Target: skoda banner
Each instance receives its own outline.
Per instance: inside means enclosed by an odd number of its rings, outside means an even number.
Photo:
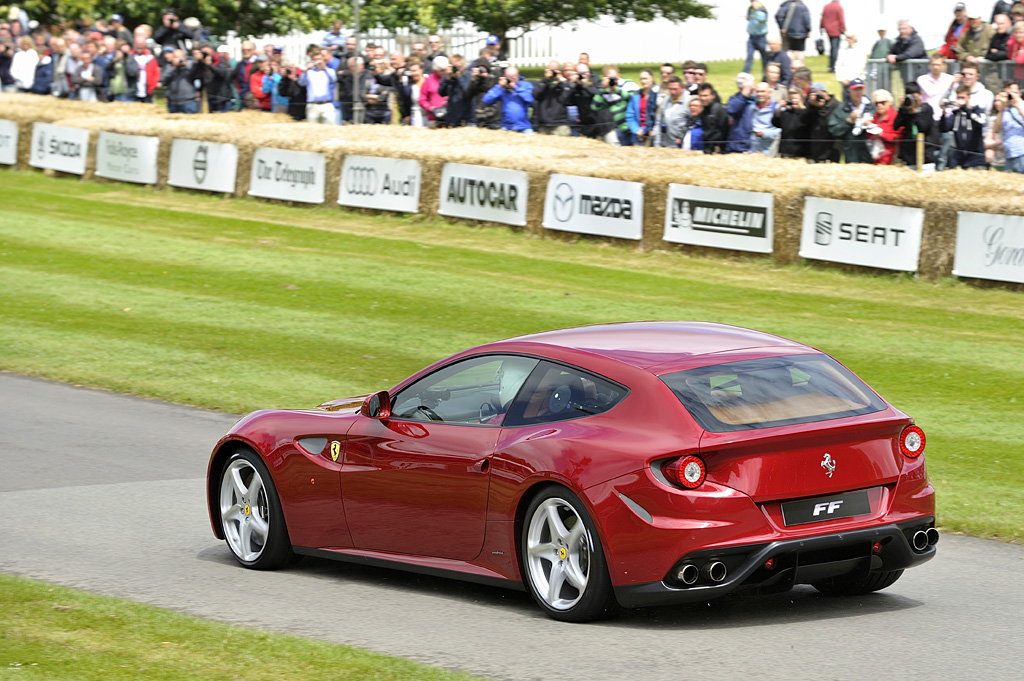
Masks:
[[[105,178],[144,184],[156,184],[158,176],[157,159],[159,144],[159,137],[128,135],[104,131],[99,131],[96,159],[96,175]]]
[[[18,126],[15,121],[0,119],[0,164],[13,165],[17,163]]]
[[[805,201],[803,225],[799,255],[804,258],[900,271],[917,271],[920,251],[924,213],[922,209],[808,197]]]
[[[339,186],[338,204],[347,206],[413,213],[419,212],[419,202],[421,179],[421,165],[419,161],[379,157],[348,155],[344,160]]]
[[[960,212],[958,218],[956,245],[953,274],[957,276],[1018,283],[1024,283],[1024,217]]]
[[[85,173],[89,142],[89,131],[86,129],[35,122],[33,126],[32,143],[29,163],[32,167],[53,169],[57,171],[80,175]]]
[[[527,224],[528,177],[527,172],[455,163],[446,163],[443,168],[439,192],[439,213],[443,215],[522,226]]]
[[[325,198],[325,173],[326,163],[324,155],[319,153],[296,151],[274,148],[257,148],[253,156],[248,195],[269,198],[307,203],[323,203]]]
[[[773,198],[772,194],[717,189],[675,184],[669,184],[663,240],[675,243],[771,254],[773,248]]]
[[[196,140],[174,139],[172,143],[170,158],[168,183],[172,186],[225,193],[234,193],[237,173],[238,146]]]
[[[578,176],[552,174],[549,179],[544,206],[543,226],[549,229],[635,240],[641,240],[643,231],[643,185],[639,183]]]

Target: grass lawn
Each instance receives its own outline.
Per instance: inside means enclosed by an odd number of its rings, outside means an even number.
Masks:
[[[324,400],[386,388],[428,363],[471,345],[534,331],[597,322],[646,319],[696,319],[748,326],[807,342],[836,356],[898,407],[914,416],[928,435],[929,472],[938,490],[939,523],[944,529],[1020,541],[1024,534],[1024,300],[1018,292],[974,288],[955,281],[927,282],[904,276],[849,275],[817,266],[782,267],[762,258],[726,259],[538,238],[501,228],[454,225],[423,217],[355,214],[324,206],[309,209],[125,185],[47,178],[38,173],[3,170],[0,198],[0,369],[237,413],[264,407],[310,407]]]
[[[301,679],[305,681],[344,679],[382,681],[473,681],[471,676],[344,646],[213,622],[123,600],[99,596],[0,573],[0,673],[3,679],[61,681],[135,681],[142,679],[158,681],[225,680],[265,681]]]

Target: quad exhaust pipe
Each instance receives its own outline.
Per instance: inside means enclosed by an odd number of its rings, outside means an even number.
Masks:
[[[915,551],[921,552],[925,550],[930,546],[934,546],[939,541],[939,532],[934,528],[929,528],[926,530],[920,530],[914,533],[912,537],[912,545]]]
[[[678,571],[676,575],[680,582],[687,586],[691,586],[697,582],[700,574],[699,570],[694,564],[684,564]]]
[[[933,546],[938,543],[939,539],[939,533],[937,529],[933,528],[929,528],[926,532],[927,536],[927,542],[929,546]]]
[[[675,578],[684,585],[691,586],[697,583],[700,578],[713,583],[720,583],[725,580],[727,573],[727,568],[724,563],[717,561],[712,561],[699,568],[695,565],[690,563],[685,564],[679,568],[675,574]]]
[[[714,561],[705,565],[702,571],[702,575],[707,579],[715,583],[720,583],[726,578],[727,570],[725,564],[719,561]]]

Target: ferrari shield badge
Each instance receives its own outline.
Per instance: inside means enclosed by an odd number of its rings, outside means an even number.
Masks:
[[[332,461],[337,462],[340,454],[340,441],[331,441],[330,446],[330,453]]]

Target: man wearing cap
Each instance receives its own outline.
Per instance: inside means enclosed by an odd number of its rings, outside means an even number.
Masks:
[[[838,163],[840,159],[841,147],[834,136],[828,131],[828,124],[833,112],[840,103],[828,93],[824,84],[820,82],[813,82],[810,87],[803,116],[803,122],[807,130],[807,136],[809,143],[808,160],[813,163]]]
[[[753,125],[752,115],[756,102],[754,77],[748,73],[741,73],[736,77],[737,92],[731,96],[726,105],[726,111],[730,119],[730,124],[727,138],[728,142],[724,149],[725,153],[743,153],[750,150]]]
[[[968,26],[967,13],[965,3],[961,2],[957,2],[954,7],[954,17],[946,33],[944,44],[939,49],[937,53],[947,59],[957,59],[956,48],[961,36]]]
[[[111,35],[118,40],[123,40],[128,43],[131,44],[133,40],[131,32],[125,27],[122,14],[112,14],[110,18],[110,30],[109,35]]]
[[[864,129],[875,112],[866,95],[864,81],[858,78],[850,81],[848,89],[849,101],[834,108],[828,122],[828,130],[833,137],[841,142],[843,154],[846,163],[856,163],[871,164],[873,160],[867,145],[867,138]]]
[[[507,55],[501,47],[499,36],[492,34],[486,38],[486,45],[491,50],[492,60],[505,61],[508,59]]]
[[[958,59],[964,63],[969,61],[976,62],[978,58],[983,58],[987,53],[994,31],[993,27],[985,22],[976,8],[968,12],[969,26],[961,35],[955,50]]]

